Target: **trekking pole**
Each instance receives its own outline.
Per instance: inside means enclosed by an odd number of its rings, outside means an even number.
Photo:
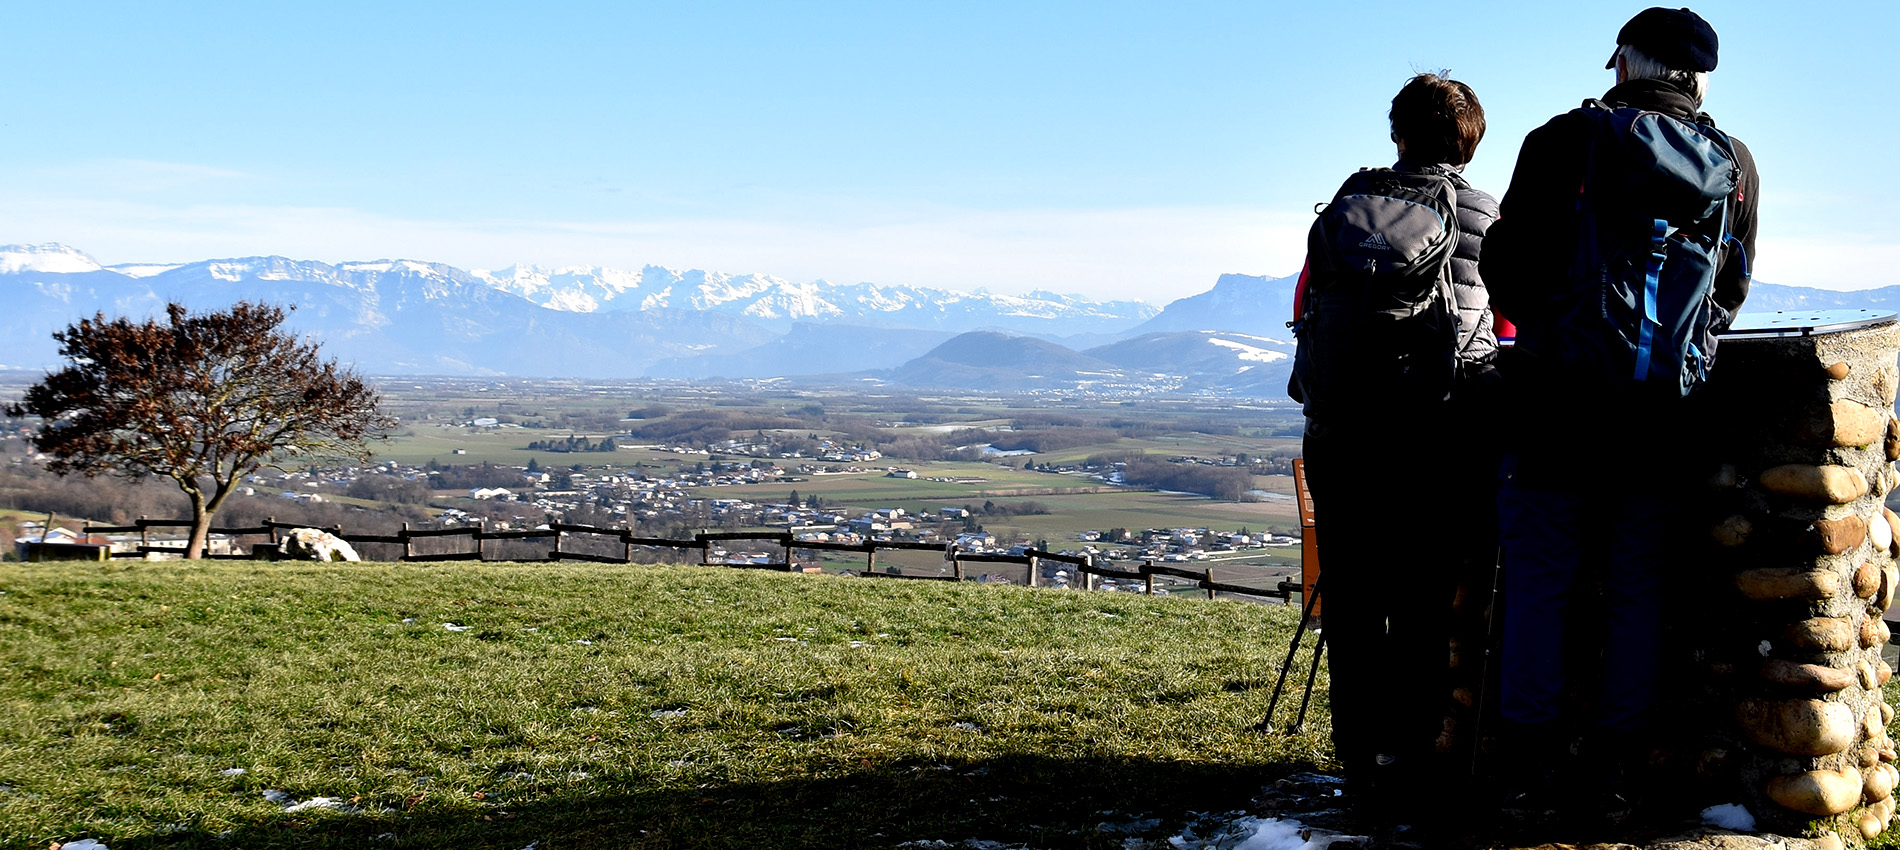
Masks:
[[[1312,694],[1317,673],[1323,653],[1326,637],[1322,629],[1316,639],[1314,646],[1314,653],[1298,713],[1294,724],[1288,728],[1287,734],[1298,734],[1303,728],[1304,720]]]
[[[1497,624],[1501,598],[1502,566],[1502,547],[1494,549],[1493,568],[1493,578],[1489,603],[1486,609],[1486,624],[1483,659],[1478,697],[1475,707],[1476,714],[1473,729],[1470,772],[1473,777],[1478,775],[1483,746],[1483,734],[1487,700],[1494,656],[1497,651]]]
[[[1269,705],[1265,717],[1254,726],[1254,730],[1271,733],[1275,731],[1272,724],[1288,673],[1295,658],[1304,634],[1310,621],[1320,593],[1319,579],[1316,579],[1311,592],[1304,601],[1301,619],[1290,642],[1287,654],[1280,668],[1279,675],[1269,701]],[[1308,696],[1310,696],[1311,676],[1309,676]],[[1301,714],[1303,718],[1305,701],[1303,698]],[[1322,635],[1316,642],[1324,639]],[[1289,731],[1297,731],[1297,723],[1295,729]]]

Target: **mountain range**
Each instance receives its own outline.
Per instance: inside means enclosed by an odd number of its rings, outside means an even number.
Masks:
[[[1122,393],[1185,392],[1275,397],[1282,396],[1294,346],[1287,328],[1295,279],[1224,273],[1209,290],[1157,308],[1139,301],[1103,301],[1040,290],[1022,296],[868,283],[843,284],[648,266],[633,272],[597,267],[513,267],[491,272],[411,260],[328,263],[269,257],[105,266],[77,249],[51,244],[0,246],[0,291],[12,308],[0,316],[0,369],[44,370],[59,360],[51,333],[95,312],[137,316],[158,315],[168,300],[206,311],[243,299],[294,305],[290,326],[322,343],[325,352],[372,375],[418,374],[609,378],[736,379],[784,378],[812,382],[868,382],[917,387]],[[1851,293],[1757,283],[1748,302],[1749,311],[1900,306],[1900,286]]]

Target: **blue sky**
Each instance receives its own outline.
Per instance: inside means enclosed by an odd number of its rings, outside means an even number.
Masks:
[[[1297,270],[1310,213],[1352,169],[1391,161],[1384,114],[1392,94],[1414,70],[1447,69],[1476,88],[1491,128],[1469,173],[1476,185],[1502,194],[1523,134],[1611,84],[1603,65],[1620,26],[1641,4],[1468,3],[1427,11],[1415,3],[477,3],[13,3],[0,71],[0,243],[63,241],[110,263],[274,254],[329,261],[406,257],[488,269],[512,264],[662,266],[1022,293],[1038,289],[1163,302],[1205,290],[1221,272],[1283,275]],[[1838,288],[1892,285],[1900,248],[1884,174],[1899,121],[1881,91],[1892,79],[1893,3],[1704,2],[1696,6],[1723,38],[1707,109],[1755,151],[1764,178],[1758,280]]]

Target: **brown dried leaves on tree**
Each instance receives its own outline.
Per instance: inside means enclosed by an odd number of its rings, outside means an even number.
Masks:
[[[305,342],[281,327],[287,312],[275,305],[240,302],[225,311],[191,314],[177,303],[167,305],[167,321],[138,322],[99,314],[53,334],[68,365],[46,376],[6,411],[11,415],[37,414],[45,420],[33,438],[36,448],[52,457],[48,467],[57,473],[114,474],[131,479],[157,474],[174,480],[191,502],[194,526],[187,557],[199,557],[212,516],[239,481],[256,470],[298,458],[368,458],[367,441],[384,439],[395,421],[380,411],[380,395],[353,370],[319,358],[318,345]]]

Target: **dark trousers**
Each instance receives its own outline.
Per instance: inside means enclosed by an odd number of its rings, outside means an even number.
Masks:
[[[1567,689],[1593,690],[1590,683],[1576,681],[1575,665],[1595,652],[1566,651],[1567,631],[1576,626],[1573,615],[1583,595],[1602,585],[1602,680],[1595,688],[1593,725],[1610,730],[1633,731],[1645,727],[1654,701],[1660,660],[1667,534],[1676,508],[1674,500],[1628,491],[1582,474],[1574,487],[1525,487],[1514,478],[1515,458],[1506,458],[1498,500],[1505,578],[1501,713],[1508,722],[1537,726],[1563,718]]]
[[[1337,756],[1349,772],[1366,770],[1380,753],[1419,763],[1429,756],[1443,727],[1449,693],[1448,647],[1460,511],[1489,511],[1488,506],[1457,505],[1450,471],[1453,465],[1435,431],[1358,433],[1310,428],[1302,451],[1318,534],[1323,632],[1328,643],[1333,737]]]

